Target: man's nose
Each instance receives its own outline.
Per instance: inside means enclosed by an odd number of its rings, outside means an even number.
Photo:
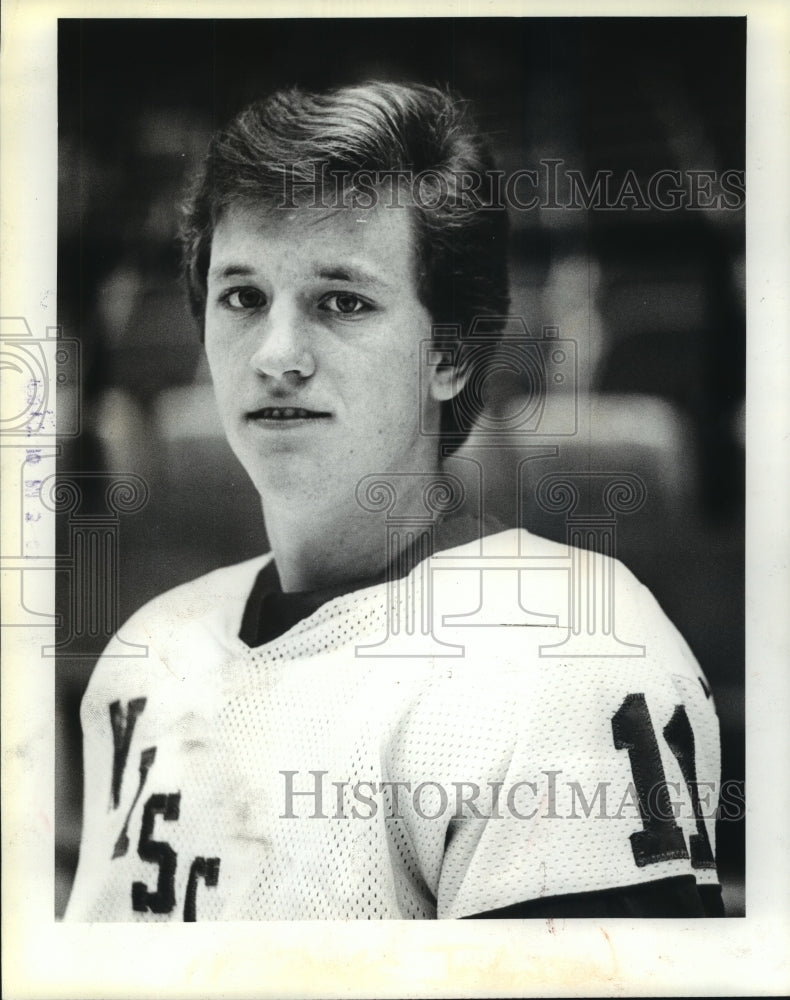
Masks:
[[[315,362],[309,345],[305,319],[300,316],[298,309],[283,303],[277,306],[272,306],[262,318],[258,330],[258,342],[250,360],[252,366],[258,374],[276,379],[291,375],[306,379],[315,372]]]

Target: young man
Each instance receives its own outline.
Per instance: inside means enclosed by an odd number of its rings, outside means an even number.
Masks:
[[[111,642],[92,678],[82,709],[85,744],[85,817],[80,863],[67,917],[79,920],[446,918],[484,916],[703,915],[722,911],[715,866],[714,814],[719,775],[718,727],[707,685],[689,649],[647,592],[619,563],[591,554],[589,567],[614,584],[619,647],[614,651],[592,634],[558,652],[579,611],[569,596],[570,564],[585,556],[518,530],[501,531],[463,503],[463,483],[443,466],[470,429],[479,395],[480,369],[490,363],[507,312],[506,225],[489,156],[458,102],[434,88],[377,83],[317,95],[285,91],[249,108],[215,137],[186,215],[185,253],[191,302],[200,322],[226,436],[261,496],[271,554],[216,572],[162,596],[134,615],[119,635],[149,648],[142,667]],[[476,345],[442,335],[452,326],[486,331]]]

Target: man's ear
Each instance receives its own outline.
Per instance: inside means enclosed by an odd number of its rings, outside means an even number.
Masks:
[[[458,394],[463,388],[466,382],[468,373],[453,363],[453,354],[449,350],[445,352],[438,352],[440,357],[431,370],[430,379],[431,394],[433,399],[440,402],[448,401]]]

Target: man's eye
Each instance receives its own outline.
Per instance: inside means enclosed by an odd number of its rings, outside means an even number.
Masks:
[[[337,292],[326,296],[322,301],[321,306],[330,312],[345,315],[352,315],[361,313],[370,310],[371,306],[357,295],[349,292]]]
[[[264,295],[254,287],[242,287],[229,289],[221,295],[220,299],[223,304],[234,310],[249,310],[259,308],[264,305],[266,300]]]

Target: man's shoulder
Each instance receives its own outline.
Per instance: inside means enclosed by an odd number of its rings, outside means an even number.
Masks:
[[[533,533],[525,528],[507,527],[499,526],[497,530],[486,533],[482,531],[462,543],[436,551],[435,558],[450,555],[477,555],[481,558],[502,556],[521,558],[525,560],[540,558],[568,559],[572,553],[581,551],[563,541],[558,541]],[[595,553],[603,560],[622,566],[628,576],[633,578],[622,562],[615,557],[601,553]]]
[[[435,573],[432,585],[437,602],[463,604],[464,598],[472,613],[455,620],[462,625],[531,625],[530,629],[512,628],[496,633],[496,648],[500,654],[516,650],[518,662],[527,666],[533,678],[538,673],[549,679],[562,674],[566,682],[576,673],[587,680],[596,669],[615,680],[672,673],[702,677],[694,655],[651,591],[616,557],[536,535],[524,529],[507,529],[434,554],[438,565],[456,573]]]
[[[207,660],[210,649],[228,649],[236,640],[246,600],[260,570],[272,557],[267,554],[236,564],[222,567],[161,593],[143,605],[127,619],[110,641],[102,656],[103,673],[144,671],[146,665],[167,662],[180,676],[184,663],[199,660],[201,650]]]
[[[563,541],[557,541],[535,534],[523,528],[505,528],[489,534],[481,534],[463,543],[434,552],[433,559],[445,562],[448,568],[454,565],[462,569],[499,570],[511,567],[523,572],[555,570],[571,573],[580,569],[579,557],[584,556],[597,560],[598,576],[611,578],[625,602],[650,597],[650,592],[623,562],[614,556],[597,551],[581,549]],[[567,591],[567,582],[562,580],[561,591],[564,595]],[[540,582],[545,585],[548,581],[545,573]],[[557,575],[553,581],[559,583]]]
[[[271,559],[271,554],[265,554],[234,564],[218,568],[198,577],[178,585],[158,595],[139,608],[126,623],[130,626],[164,617],[176,621],[187,622],[210,614],[214,616],[223,610],[231,610],[235,613],[245,602],[259,572]]]

